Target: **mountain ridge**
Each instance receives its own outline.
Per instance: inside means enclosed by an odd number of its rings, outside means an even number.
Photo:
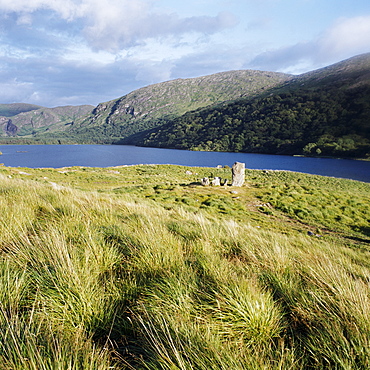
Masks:
[[[319,155],[370,158],[370,125],[369,121],[370,111],[370,54],[363,54],[321,69],[297,76],[257,96],[211,107],[188,113],[181,117],[165,123],[157,129],[137,134],[122,141],[123,143],[147,146],[197,150],[253,152],[257,153]]]
[[[180,116],[187,112],[217,103],[221,103],[227,100],[234,100],[238,98],[258,93],[289,79],[290,75],[272,72],[247,70],[222,72],[194,78],[172,80],[144,87],[111,101],[99,104],[90,115],[73,127],[72,131],[86,135],[92,130],[96,129],[104,135],[111,134],[113,130],[116,137],[128,136],[141,130],[145,130],[157,126],[162,120]]]

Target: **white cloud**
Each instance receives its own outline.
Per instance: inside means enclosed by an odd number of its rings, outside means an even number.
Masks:
[[[116,51],[120,49],[137,43],[144,39],[173,34],[182,34],[190,32],[214,33],[226,28],[233,27],[237,22],[236,17],[227,12],[222,12],[215,16],[201,16],[181,18],[175,13],[154,13],[150,1],[140,0],[13,0],[0,0],[0,10],[4,13],[16,13],[18,17],[18,24],[31,24],[33,15],[38,11],[51,11],[57,14],[61,19],[70,23],[77,22],[82,29],[82,33],[93,47],[97,49]]]
[[[370,15],[368,16],[361,16],[350,18],[341,18],[329,29],[325,33],[318,41],[320,52],[324,58],[329,57],[344,57],[344,58],[368,51],[370,51]]]
[[[256,68],[297,74],[322,67],[347,58],[360,54],[370,52],[370,16],[360,16],[351,18],[340,18],[335,23],[319,36],[316,39],[305,42],[301,42],[296,44],[275,49],[268,50],[256,56],[253,60],[246,64],[246,67]]]
[[[43,10],[47,9],[52,10],[59,14],[63,19],[70,20],[74,19],[79,11],[80,7],[80,3],[73,0],[11,0],[0,0],[0,9],[4,12],[10,13],[12,12],[19,13],[21,17],[28,13],[32,13],[38,10]]]
[[[29,98],[32,94],[34,90],[34,84],[27,82],[20,82],[16,78],[6,81],[2,81],[0,84],[0,102],[7,102],[11,103],[18,102],[24,102],[22,101],[28,102]]]

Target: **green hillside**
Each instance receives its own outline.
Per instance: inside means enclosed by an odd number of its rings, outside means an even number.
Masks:
[[[86,117],[78,124],[71,128],[70,135],[86,139],[93,138],[105,140],[120,139],[141,131],[160,125],[164,119],[178,117],[187,112],[216,103],[233,100],[245,96],[253,95],[289,79],[291,76],[281,73],[244,70],[218,73],[212,75],[188,79],[179,79],[152,85],[136,90],[129,94],[112,101],[99,104],[90,115]]]
[[[0,116],[7,117],[11,117],[16,115],[20,113],[27,112],[35,110],[42,108],[41,106],[31,104],[19,103],[13,103],[11,104],[0,104]]]
[[[256,97],[240,99],[233,102],[195,111],[173,120],[169,120],[159,128],[135,136],[125,141],[141,145],[198,150],[291,154],[320,155],[355,157],[370,157],[370,53],[334,65],[326,68],[302,75],[288,81],[282,86],[274,88]]]
[[[75,121],[88,114],[93,110],[94,106],[85,105],[80,106],[67,106],[52,108],[39,108],[34,110],[21,112],[10,117],[0,117],[0,126],[2,126],[2,137],[8,137],[27,138],[36,136],[45,133],[57,131],[58,133],[67,130]],[[0,140],[3,144],[6,140]]]
[[[303,370],[325,369],[368,370],[370,366],[370,262],[370,184],[290,172],[246,170],[245,186],[203,187],[199,180],[206,176],[219,176],[230,181],[231,171],[227,168],[194,168],[146,165],[109,168],[90,168],[76,167],[56,169],[0,168],[0,370],[45,369],[95,370],[122,369],[201,369],[263,370],[278,369]]]

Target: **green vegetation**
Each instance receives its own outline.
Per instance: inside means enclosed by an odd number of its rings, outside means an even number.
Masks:
[[[360,182],[281,171],[246,170],[246,184],[242,187],[202,187],[199,182],[202,177],[219,176],[230,181],[231,171],[226,168],[190,168],[160,164],[109,168],[28,169],[0,167],[0,365],[0,369],[219,369],[368,369],[370,365],[370,289],[369,285],[370,219],[370,184]]]
[[[31,104],[19,103],[14,103],[12,104],[0,104],[0,116],[7,117],[11,117],[17,115],[21,113],[27,112],[35,110],[42,108],[41,106]]]
[[[303,75],[289,81],[284,84],[258,96],[242,99],[188,113],[174,120],[169,120],[158,128],[139,134],[128,140],[138,145],[198,150],[264,153],[277,154],[298,154],[318,156],[333,156],[357,158],[370,158],[370,122],[368,118],[370,110],[370,82],[369,78],[370,62],[370,55],[364,55],[330,67]]]
[[[159,130],[149,133],[139,144],[151,146],[170,147],[184,149],[281,154],[296,154],[353,157],[368,157],[370,153],[370,125],[367,117],[370,110],[370,88],[360,88],[355,92],[351,91],[351,97],[346,93],[339,92],[328,94],[323,92],[294,94],[286,93],[278,93],[271,97],[233,103],[225,107],[221,107],[188,114],[163,126]]]
[[[113,142],[137,133],[162,125],[165,119],[172,119],[199,108],[226,101],[230,101],[245,96],[255,95],[266,89],[273,87],[289,79],[290,75],[279,73],[247,70],[223,72],[211,75],[188,79],[178,79],[148,86],[134,91],[120,98],[107,102],[99,104],[92,113],[71,128],[70,134],[85,139],[97,138],[101,141],[103,140]]]
[[[63,137],[63,132],[72,126],[75,121],[88,114],[93,110],[93,106],[86,105],[80,106],[68,106],[52,108],[44,108],[40,107],[19,112],[16,110],[11,110],[7,107],[14,105],[3,105],[7,110],[15,114],[9,118],[0,117],[0,122],[3,126],[3,135],[6,137],[0,138],[3,143],[10,139],[20,144],[27,140],[32,141],[42,140],[50,143],[53,137],[46,139],[42,136],[51,132],[57,131],[59,136]]]

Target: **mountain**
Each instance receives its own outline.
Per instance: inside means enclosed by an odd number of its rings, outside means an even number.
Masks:
[[[217,73],[212,75],[195,78],[173,80],[148,86],[134,91],[120,98],[104,103],[99,104],[92,112],[80,122],[71,128],[70,134],[81,137],[108,138],[115,137],[119,139],[162,124],[164,120],[177,118],[187,112],[213,104],[228,101],[232,101],[238,98],[254,95],[290,79],[290,75],[279,73],[259,71],[243,70]]]
[[[43,107],[40,106],[31,104],[19,103],[14,103],[10,104],[0,104],[0,116],[9,117],[11,117],[23,112],[26,112],[39,109]]]
[[[89,106],[80,107],[44,108],[20,113],[11,117],[4,116],[0,118],[5,136],[21,137],[28,142],[99,143],[110,143],[197,150],[267,153],[275,154],[353,157],[370,159],[370,54],[363,54],[330,66],[297,76],[270,72],[245,70],[224,72],[202,77],[169,81],[144,87],[112,101],[99,104],[96,108]]]
[[[370,157],[370,54],[364,54],[324,68],[289,79],[283,83],[259,94],[188,113],[176,119],[168,120],[160,127],[133,136],[122,142],[155,147],[201,150],[287,154],[321,155],[354,157]]]
[[[12,116],[0,116],[0,125],[2,128],[2,136],[9,136],[26,137],[30,135],[36,135],[42,133],[56,131],[60,132],[67,129],[69,125],[73,124],[75,120],[90,113],[94,107],[89,105],[75,106],[68,106],[52,108],[48,108],[29,105],[29,109],[27,112],[27,105],[23,105],[23,111]],[[15,104],[7,108],[7,104],[0,106],[0,113],[9,112],[17,113],[18,109],[14,108]],[[33,107],[37,107],[37,109],[30,109]]]

